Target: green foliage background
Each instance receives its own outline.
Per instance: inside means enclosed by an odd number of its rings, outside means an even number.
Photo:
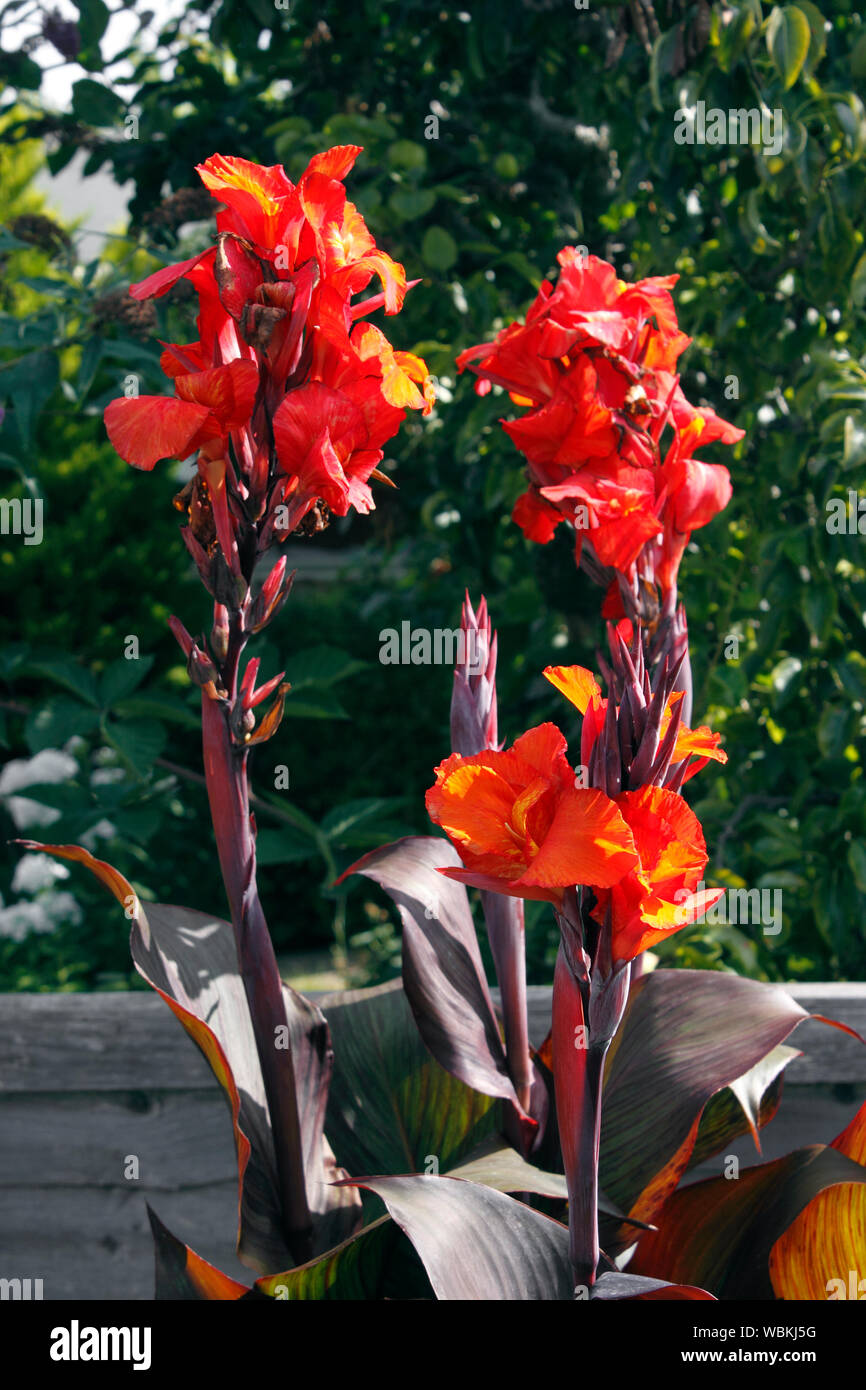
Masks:
[[[498,392],[480,400],[454,369],[454,354],[523,312],[562,244],[583,244],[631,278],[677,271],[680,323],[695,339],[684,361],[684,389],[748,431],[742,445],[712,455],[732,469],[734,501],[693,543],[682,568],[696,682],[696,718],[723,731],[729,764],[706,769],[689,790],[711,850],[708,883],[783,889],[784,927],[774,936],[753,925],[694,926],[666,943],[665,960],[779,978],[866,978],[866,795],[863,782],[866,572],[854,501],[847,535],[827,531],[827,501],[863,487],[866,458],[866,257],[864,253],[866,25],[854,4],[622,5],[554,0],[374,3],[273,5],[264,0],[193,2],[162,34],[161,65],[133,44],[134,81],[122,87],[99,49],[108,13],[101,0],[80,0],[84,68],[70,113],[46,113],[38,101],[38,70],[27,55],[0,55],[10,200],[3,239],[0,387],[7,409],[0,436],[5,494],[45,498],[45,541],[38,547],[0,536],[5,743],[12,759],[72,742],[78,773],[35,794],[60,813],[50,838],[74,839],[101,825],[100,850],[148,897],[223,910],[202,787],[182,771],[199,768],[195,703],[164,621],[174,611],[195,631],[209,624],[201,592],[189,573],[170,501],[179,484],[165,465],[146,478],[121,464],[105,441],[100,411],[135,371],[145,391],[162,390],[156,339],[194,337],[190,302],[158,301],[158,323],[143,331],[94,304],[107,290],[207,243],[207,224],[167,225],[165,198],[196,183],[193,166],[214,151],[283,164],[296,177],[316,150],[340,142],[365,146],[348,188],[381,244],[422,281],[386,328],[395,345],[424,354],[440,383],[440,403],[430,421],[410,420],[390,448],[397,491],[383,490],[374,517],[344,521],[304,545],[334,559],[330,583],[300,582],[263,650],[267,676],[284,667],[294,686],[281,732],[255,770],[264,897],[279,949],[352,942],[368,978],[394,970],[399,946],[389,915],[367,884],[334,893],[326,886],[359,852],[397,834],[427,830],[422,796],[448,743],[449,670],[378,664],[382,628],[454,626],[464,588],[487,595],[500,637],[500,726],[509,739],[545,717],[575,728],[539,672],[549,661],[591,663],[601,634],[598,591],[574,571],[568,539],[533,548],[508,518],[522,484],[520,459],[497,422],[509,405]],[[55,172],[84,148],[87,174],[102,168],[133,185],[129,238],[85,268],[74,250],[48,255],[10,235],[14,213],[25,209],[34,140]],[[0,945],[0,988],[75,988],[128,983],[125,935],[114,911],[77,877],[66,884],[84,906],[84,922]],[[676,111],[697,104],[783,113],[784,148],[678,143]],[[531,977],[549,978],[553,927],[545,909],[529,913]],[[7,849],[1,887],[6,904],[18,850]],[[290,769],[290,791],[274,792],[272,762]],[[123,660],[125,636],[138,636],[142,661]]]

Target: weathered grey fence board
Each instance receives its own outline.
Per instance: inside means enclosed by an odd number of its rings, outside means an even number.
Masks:
[[[179,1046],[183,1029],[162,1001],[151,994],[0,995],[0,1092],[151,1090],[187,1090],[214,1085],[207,1063],[193,1045]],[[824,1081],[853,1082],[866,1078],[866,1051],[856,1039],[820,1023],[808,1022],[799,1026],[790,1041],[807,1054],[788,1068],[788,1080],[796,1085]],[[831,1016],[866,1036],[866,984],[811,984],[786,986],[805,1010]],[[530,1030],[534,1044],[542,1042],[550,1023],[550,988],[533,986],[529,991]]]
[[[26,1183],[35,1188],[90,1186],[134,1190],[136,1182],[125,1177],[129,1156],[138,1159],[139,1178],[151,1192],[187,1190],[237,1179],[229,1110],[218,1088],[185,1093],[97,1092],[4,1096],[0,1102],[0,1190]],[[191,1138],[197,1146],[194,1167],[191,1160]]]
[[[237,1186],[235,1177],[227,1183],[181,1193],[155,1193],[143,1190],[146,1184],[127,1184],[125,1189],[52,1188],[47,1190],[22,1187],[2,1191],[2,1239],[0,1243],[0,1277],[43,1278],[44,1299],[116,1300],[153,1298],[153,1246],[145,1203],[145,1196],[169,1228],[222,1270],[249,1284],[255,1276],[237,1261],[234,1249]]]
[[[144,993],[0,995],[0,1092],[152,1090],[188,1090],[215,1085],[208,1064],[163,1001],[149,991]]]
[[[220,1268],[249,1283],[253,1276],[236,1260],[237,1174],[228,1106],[208,1066],[163,1002],[150,994],[0,995],[0,1277],[43,1278],[45,1299],[150,1299],[153,1291],[152,1249],[145,1199],[175,1234]],[[844,1127],[866,1095],[866,1047],[823,1023],[801,1024],[789,1040],[806,1054],[790,1064],[781,1112],[762,1134],[764,1157],[769,1159],[805,1143],[827,1142]],[[809,1011],[827,1014],[866,1034],[866,985],[811,985],[791,987],[796,998]],[[530,989],[530,1032],[535,1045],[543,1040],[549,1027],[550,989]],[[729,1147],[745,1166],[758,1158],[749,1136]],[[719,1174],[719,1158],[701,1164],[689,1179]],[[124,1177],[124,1162],[132,1154],[138,1159],[138,1180]]]

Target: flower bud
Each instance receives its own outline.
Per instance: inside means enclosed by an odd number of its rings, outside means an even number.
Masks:
[[[228,653],[229,637],[229,618],[228,611],[222,603],[214,602],[214,621],[212,629],[210,642],[212,650],[220,661],[224,661]]]

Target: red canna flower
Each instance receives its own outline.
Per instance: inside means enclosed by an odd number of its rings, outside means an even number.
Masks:
[[[175,375],[176,398],[157,396],[124,397],[111,402],[105,412],[105,423],[110,440],[119,454],[135,467],[150,471],[161,458],[184,458],[202,448],[211,457],[224,453],[229,435],[250,419],[259,383],[259,370],[253,361],[237,360],[227,365],[200,371]]]
[[[566,739],[553,724],[543,724],[522,735],[508,751],[486,750],[467,758],[454,753],[436,769],[436,784],[427,792],[426,805],[431,818],[444,829],[462,857],[465,869],[442,869],[443,873],[471,886],[520,897],[561,903],[565,889],[575,884],[610,887],[638,862],[630,832],[612,801],[600,791],[575,788],[575,775],[566,758]]]
[[[430,413],[435,399],[424,361],[412,354],[395,350],[378,327],[358,320],[378,308],[397,314],[408,289],[404,268],[380,250],[342,185],[361,148],[342,145],[314,157],[296,186],[279,166],[263,167],[242,159],[214,155],[198,168],[203,183],[222,205],[217,215],[217,245],[132,287],[134,298],[160,297],[182,278],[191,282],[199,298],[198,342],[166,345],[160,363],[175,385],[175,398],[145,397],[116,400],[106,410],[106,426],[117,451],[136,467],[151,469],[159,458],[198,455],[199,487],[190,500],[190,524],[184,536],[203,575],[208,575],[213,540],[198,519],[203,509],[213,511],[213,536],[235,576],[240,574],[239,530],[257,526],[256,544],[243,540],[240,549],[253,560],[274,538],[283,539],[318,505],[317,527],[326,523],[329,512],[370,511],[374,505],[369,480],[383,456],[383,444],[396,433],[407,409]],[[354,302],[375,277],[382,292]]]
[[[493,384],[507,389],[513,403],[527,410],[518,420],[502,420],[503,427],[528,461],[529,490],[518,500],[512,516],[530,539],[547,544],[562,521],[574,527],[576,560],[607,588],[618,571],[633,590],[660,584],[664,601],[675,594],[677,569],[692,532],[709,522],[730,499],[728,470],[693,459],[696,443],[735,443],[744,433],[707,410],[690,407],[679,387],[675,364],[691,340],[679,330],[671,292],[677,277],[655,277],[629,285],[619,279],[612,265],[568,247],[559,253],[560,275],[555,288],[545,280],[523,323],[510,324],[493,341],[466,350],[457,359],[460,370],[470,366],[479,378],[476,389],[483,395]],[[663,456],[660,440],[669,427],[675,436]],[[608,604],[608,615],[620,613],[618,605]]]

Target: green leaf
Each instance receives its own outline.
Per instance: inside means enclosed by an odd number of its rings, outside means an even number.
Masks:
[[[0,80],[11,87],[24,91],[39,91],[42,79],[42,71],[38,64],[23,52],[13,53],[0,52]]]
[[[829,636],[836,618],[838,605],[835,591],[829,587],[813,581],[804,591],[802,599],[802,609],[807,625],[817,642],[824,642]]]
[[[818,747],[825,758],[840,758],[848,741],[851,720],[849,710],[834,706],[825,706],[819,720],[817,730]]]
[[[523,252],[509,252],[499,258],[499,263],[511,267],[524,277],[536,291],[540,287],[543,278],[536,267]]]
[[[83,348],[76,381],[76,393],[80,401],[84,401],[92,384],[102,356],[102,339],[97,336],[90,336]]]
[[[435,194],[427,189],[418,189],[407,187],[396,189],[389,199],[389,206],[396,215],[403,220],[412,220],[425,215],[432,209],[436,200]]]
[[[851,842],[848,849],[847,860],[859,892],[866,894],[866,841],[859,839]]]
[[[392,168],[404,171],[420,172],[426,168],[427,160],[427,152],[423,145],[409,140],[398,140],[391,145],[387,152],[388,162]]]
[[[91,78],[83,78],[74,83],[72,91],[72,111],[77,118],[88,125],[98,127],[107,127],[121,124],[127,112],[126,104],[109,88]]]
[[[59,362],[56,352],[38,351],[0,367],[0,396],[9,400],[13,408],[14,421],[23,447],[27,449],[32,446],[38,417],[41,410],[55,391],[59,381]]]
[[[90,671],[70,659],[63,657],[37,657],[25,663],[25,670],[27,674],[43,675],[70,690],[86,702],[95,706],[99,704],[95,679]]]
[[[783,8],[775,7],[771,13],[766,30],[767,47],[773,62],[782,80],[783,90],[787,90],[793,85],[800,73],[807,58],[812,40],[812,33],[808,19],[803,11],[795,5],[788,5]]]
[[[201,725],[200,715],[192,710],[178,697],[167,695],[145,693],[116,701],[112,707],[113,713],[120,718],[153,718],[159,720],[166,720],[180,724],[189,729],[199,730]]]
[[[162,753],[166,740],[166,732],[162,725],[152,720],[122,721],[114,720],[103,724],[105,737],[135,774],[143,779],[149,774],[155,761]]]
[[[456,263],[458,256],[458,249],[457,244],[449,232],[439,226],[432,226],[425,232],[421,245],[421,253],[424,260],[430,267],[444,273]]]
[[[653,107],[660,113],[663,109],[663,102],[661,92],[661,81],[672,74],[675,56],[682,41],[680,26],[676,26],[663,33],[658,34],[654,41],[650,58],[649,75],[649,84]]]
[[[386,814],[392,811],[400,802],[400,798],[362,798],[345,803],[330,810],[321,822],[321,830],[330,840],[343,843],[351,831],[372,820],[379,820]]]
[[[154,659],[151,655],[136,659],[121,659],[111,664],[103,674],[99,683],[99,700],[103,708],[109,709],[135,689],[151,670]]]
[[[82,43],[82,47],[89,50],[95,47],[103,36],[106,30],[110,16],[109,11],[103,0],[75,0],[79,13],[78,27]]]
[[[730,20],[721,28],[719,46],[719,61],[723,71],[730,72],[744,52],[757,26],[755,16],[750,8],[744,6],[733,11]]]
[[[795,8],[803,12],[810,26],[810,42],[808,54],[804,67],[804,75],[811,76],[826,53],[826,39],[825,18],[816,4],[809,0],[796,0]]]
[[[67,696],[56,696],[28,716],[25,727],[25,736],[30,751],[34,754],[46,748],[62,748],[70,738],[76,735],[85,736],[93,731],[99,723],[98,711]]]
[[[290,690],[287,696],[283,712],[283,717],[327,719],[347,719],[351,717],[333,693],[326,690],[316,693],[314,698],[295,697]]]
[[[278,864],[309,861],[316,848],[310,837],[289,826],[278,829],[266,828],[258,831],[256,842],[256,860],[258,866],[263,867]]]
[[[785,657],[776,664],[770,675],[770,681],[773,689],[779,693],[785,692],[791,682],[802,670],[802,661],[795,657]]]
[[[341,649],[325,645],[303,650],[291,657],[287,670],[287,677],[290,681],[293,692],[307,685],[318,683],[329,684],[339,681],[366,668],[367,663],[356,659]]]

